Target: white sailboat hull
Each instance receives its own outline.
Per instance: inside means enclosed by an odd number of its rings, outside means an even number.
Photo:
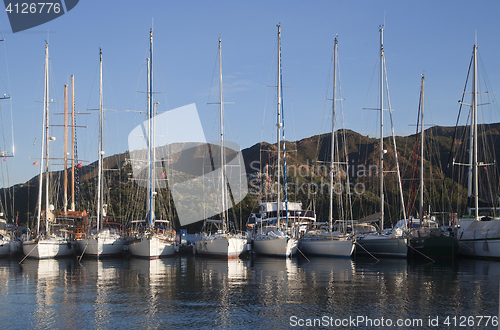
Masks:
[[[352,240],[344,239],[335,240],[327,239],[321,239],[309,240],[305,239],[299,241],[299,247],[300,251],[307,255],[325,256],[332,257],[351,257],[354,250],[354,244]]]
[[[144,235],[129,241],[129,250],[132,256],[142,258],[150,259],[154,259],[171,256],[175,254],[176,250],[176,245],[175,241],[167,239],[157,235]]]
[[[109,238],[93,237],[91,238],[78,240],[79,249],[86,256],[101,258],[115,256],[122,254],[124,252],[125,240],[120,238]]]
[[[356,243],[360,246],[356,250],[356,254],[371,254],[375,256],[390,257],[395,257],[406,258],[408,254],[408,247],[406,238],[396,237],[392,237],[385,235],[366,235],[363,237],[359,237]]]
[[[203,235],[199,235],[195,241],[196,253],[208,256],[214,257],[227,258],[231,259],[233,258],[237,258],[244,252],[247,241],[246,237],[239,235],[205,235],[201,234]]]
[[[275,256],[284,257],[288,257],[294,255],[297,251],[298,245],[298,241],[297,239],[285,236],[280,236],[274,237],[266,235],[254,238],[254,249],[255,253],[263,255]]]
[[[478,257],[500,258],[500,238],[496,237],[498,238],[490,239],[464,240],[459,240],[460,254],[467,256]]]
[[[466,256],[481,257],[500,258],[500,219],[496,218],[489,221],[476,221],[473,219],[459,219],[460,229],[458,232],[459,249],[459,253]]]
[[[76,245],[74,241],[63,240],[57,239],[41,239],[37,241],[23,241],[23,253],[29,258],[42,259],[46,259],[73,256],[76,252]]]

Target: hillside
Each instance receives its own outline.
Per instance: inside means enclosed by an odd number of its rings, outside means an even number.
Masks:
[[[467,163],[468,129],[459,127],[454,141],[455,128],[436,126],[425,130],[426,142],[424,151],[425,201],[425,208],[435,212],[454,212],[460,215],[465,211],[467,200],[465,166],[453,166],[453,158]],[[338,150],[343,150],[344,143],[347,143],[347,152],[341,156],[335,171],[335,217],[342,217],[342,212],[352,213],[354,220],[379,211],[379,179],[378,175],[379,153],[379,140],[348,130],[337,131]],[[328,211],[328,197],[330,146],[331,134],[323,134],[293,142],[286,142],[288,178],[288,195],[290,200],[301,200],[304,207],[314,208],[320,221],[325,221]],[[144,217],[146,192],[134,183],[128,153],[105,157],[105,202],[108,206],[108,215],[121,222]],[[276,144],[258,143],[242,151],[249,182],[249,195],[230,213],[237,219],[238,227],[242,227],[250,213],[258,211],[257,202],[260,198],[272,198],[272,187],[275,180]],[[415,134],[405,137],[396,137],[399,161],[407,213],[416,216],[415,208],[417,192],[412,177],[417,177],[415,154],[418,150]],[[11,195],[15,194],[15,211],[5,209],[6,214],[19,214],[19,223],[26,223],[27,219],[35,214],[38,190],[38,175],[27,182],[2,191],[3,205],[11,205]],[[385,181],[385,211],[392,224],[402,217],[395,173],[396,165],[393,150],[392,138],[384,138],[384,147],[387,151],[384,157]],[[96,162],[76,169],[79,182],[77,192],[77,208],[94,214],[95,202]],[[494,163],[500,147],[500,141],[496,138],[500,132],[500,124],[481,125],[480,157],[491,159],[483,161]],[[479,177],[491,191],[481,191],[480,195],[487,201],[490,194],[495,202],[498,191],[498,177],[494,166],[484,167]],[[161,189],[158,196],[159,215],[176,218],[174,205],[168,197],[168,189]],[[59,199],[53,202],[57,210],[62,208],[63,191],[61,187],[63,172],[51,172],[50,179]],[[175,157],[174,163],[182,159],[182,163],[198,164],[201,156],[199,150],[191,149]],[[350,195],[346,194],[347,188],[346,183],[348,177]],[[453,143],[455,152],[450,157],[450,150]],[[492,149],[486,150],[485,145],[494,145]]]

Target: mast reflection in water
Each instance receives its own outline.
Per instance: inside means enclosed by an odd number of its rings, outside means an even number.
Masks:
[[[422,319],[425,328],[429,319],[438,316],[441,323],[446,316],[498,315],[500,263],[492,261],[464,260],[430,263],[408,263],[404,260],[386,259],[376,262],[369,258],[345,259],[313,258],[308,261],[300,258],[280,259],[261,257],[231,260],[216,260],[188,255],[156,260],[128,259],[104,260],[83,260],[79,264],[75,259],[47,260],[24,260],[20,266],[18,260],[0,259],[0,276],[4,285],[0,285],[0,316],[9,329],[47,329],[51,328],[82,329],[146,328],[151,329],[184,328],[212,329],[251,328],[279,329],[291,327],[291,317],[303,319],[316,319],[324,316],[339,319],[360,316],[389,319]]]

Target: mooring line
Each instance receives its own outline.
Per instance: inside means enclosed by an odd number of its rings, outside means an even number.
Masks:
[[[297,249],[308,262],[310,262],[310,261],[298,247],[297,248]]]
[[[33,250],[37,247],[38,243],[39,242],[36,242],[34,247],[33,248],[29,253],[24,256],[24,258],[18,263],[20,264],[24,261]]]
[[[367,250],[360,244],[356,241],[354,242],[359,246],[367,253],[376,260],[378,261],[376,262],[380,262],[380,260],[378,259],[372,254]]]
[[[421,252],[411,246],[410,244],[406,243],[407,246],[415,251],[419,253],[433,262],[435,262],[435,260],[434,260]]]
[[[80,262],[88,245],[89,243],[87,238],[87,243],[80,257],[78,259],[78,255],[77,258],[79,262]]]

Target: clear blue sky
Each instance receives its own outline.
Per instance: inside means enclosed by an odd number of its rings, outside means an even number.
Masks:
[[[379,26],[385,22],[384,41],[390,92],[397,134],[407,135],[414,131],[420,84],[420,74],[425,73],[427,98],[432,116],[426,120],[435,125],[454,126],[476,32],[481,59],[494,92],[498,89],[500,78],[499,1],[286,1],[111,1],[81,0],[73,10],[57,19],[26,31],[12,34],[6,13],[0,14],[0,24],[5,50],[0,53],[0,94],[11,94],[12,101],[2,103],[4,148],[11,149],[10,104],[12,105],[15,146],[15,157],[2,162],[5,186],[26,181],[39,173],[39,168],[31,164],[40,158],[42,104],[43,84],[44,44],[48,39],[51,65],[51,95],[54,112],[62,112],[63,86],[75,74],[77,109],[81,112],[98,107],[98,81],[99,47],[104,52],[104,108],[117,110],[107,113],[105,147],[107,156],[127,150],[127,134],[144,116],[124,110],[143,110],[145,85],[145,60],[147,56],[149,31],[153,20],[155,47],[155,88],[159,112],[196,102],[208,140],[217,139],[214,107],[206,104],[216,101],[217,86],[213,71],[216,67],[218,38],[222,36],[225,101],[234,103],[226,107],[229,138],[245,148],[261,141],[275,142],[275,90],[266,86],[275,85],[276,24],[281,23],[284,80],[285,90],[284,99],[288,140],[302,139],[328,130],[324,114],[331,105],[325,102],[334,38],[337,33],[344,104],[345,127],[366,134],[376,134],[376,114],[362,108],[376,106],[379,46]],[[78,130],[79,158],[90,161],[97,159],[97,113],[78,116],[78,124],[89,128]],[[62,128],[54,127],[52,133],[60,144],[63,140]],[[54,147],[52,157],[62,157],[59,147]],[[51,121],[61,125],[62,115]],[[500,121],[494,116],[484,121]],[[62,169],[54,164],[53,170]]]

